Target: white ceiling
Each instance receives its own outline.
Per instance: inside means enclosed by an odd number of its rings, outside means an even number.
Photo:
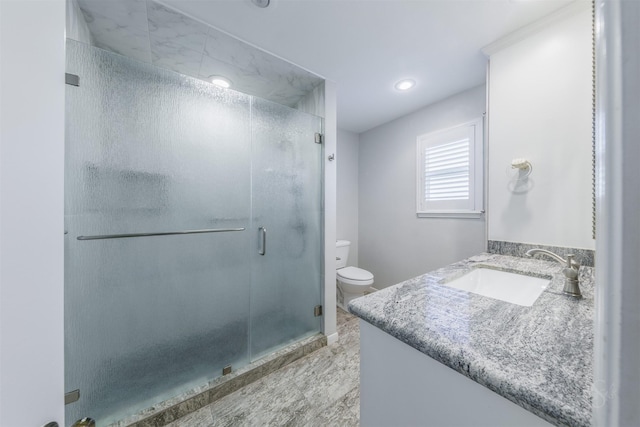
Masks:
[[[480,49],[496,40],[569,4],[573,0],[272,0],[268,8],[260,9],[247,0],[161,0],[166,4],[337,83],[338,109],[338,127],[358,134],[461,91],[484,83],[487,63]],[[394,89],[394,83],[403,78],[411,78],[417,81],[416,88],[402,94]]]

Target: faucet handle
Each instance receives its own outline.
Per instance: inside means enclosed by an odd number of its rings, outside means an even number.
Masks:
[[[572,254],[568,254],[566,259],[567,263],[567,267],[570,268],[572,267],[572,263],[574,262],[574,255]]]
[[[579,269],[580,265],[574,260],[574,255],[570,253],[567,257],[567,266],[563,269],[563,273],[568,280],[573,281],[577,281],[579,274]],[[576,293],[573,290],[572,294]]]
[[[575,255],[573,254],[568,254],[567,257],[566,261],[567,263],[567,268],[571,268],[576,269],[576,270],[580,268],[580,264],[575,260]]]
[[[574,254],[567,254],[567,266],[563,269],[563,273],[565,276],[565,283],[564,287],[563,292],[564,293],[575,298],[581,298],[582,296],[579,286],[579,271],[580,265],[574,258]]]

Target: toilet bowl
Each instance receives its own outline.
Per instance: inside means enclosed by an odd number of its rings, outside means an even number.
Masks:
[[[336,268],[337,290],[337,305],[347,312],[348,303],[354,299],[363,296],[374,282],[374,277],[372,273],[366,270],[351,266],[347,266],[350,242],[345,240],[338,240],[336,243]]]

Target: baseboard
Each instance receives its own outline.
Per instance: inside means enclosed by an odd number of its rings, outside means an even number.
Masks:
[[[339,336],[338,332],[334,332],[334,333],[327,336],[326,335],[327,341],[327,345],[330,345],[337,342],[339,337]]]

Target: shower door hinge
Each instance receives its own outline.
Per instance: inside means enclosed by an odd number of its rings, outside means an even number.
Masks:
[[[324,138],[323,134],[319,133],[315,133],[315,143],[318,144],[322,144],[324,142]]]
[[[232,371],[232,365],[228,365],[224,367],[223,368],[223,372],[222,370],[223,376],[226,375],[230,374]]]
[[[75,422],[71,427],[94,427],[97,425],[96,424],[95,420],[89,417],[83,417]]]
[[[68,73],[65,73],[65,83],[68,85],[79,87],[79,76],[77,75],[72,74]]]
[[[80,398],[80,393],[79,388],[75,390],[70,392],[65,393],[64,399],[65,405],[78,401]]]
[[[317,317],[322,316],[323,314],[323,310],[322,305],[318,305],[314,307],[314,316]]]

